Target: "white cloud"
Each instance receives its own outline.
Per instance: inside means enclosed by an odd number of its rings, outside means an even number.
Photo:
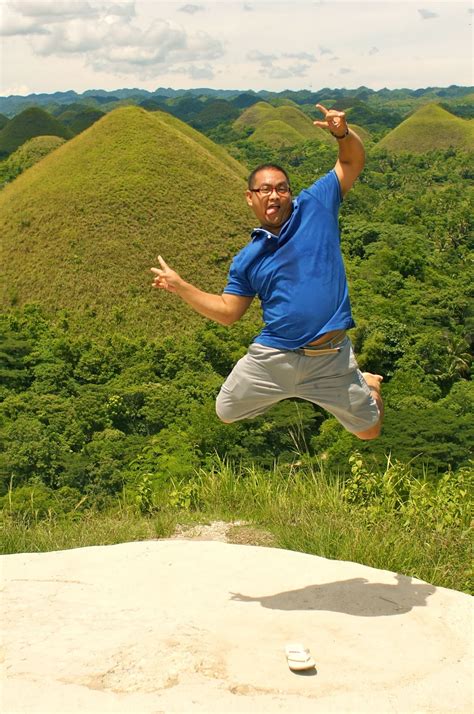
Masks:
[[[305,61],[313,62],[317,61],[315,56],[312,54],[305,52],[298,52],[294,53],[283,53],[283,57],[297,59]]]
[[[6,15],[2,15],[0,27],[0,36],[7,37],[41,35],[49,34],[48,30],[37,23],[35,21],[25,17],[17,17]]]
[[[290,78],[301,78],[307,75],[310,68],[310,65],[303,63],[296,63],[285,67],[279,67],[273,68],[270,76],[273,78],[279,78],[283,79]]]
[[[182,12],[189,14],[194,14],[201,11],[203,11],[206,9],[202,6],[193,4],[187,4],[179,8],[179,11]]]
[[[423,8],[419,8],[418,11],[421,16],[423,20],[432,19],[440,16],[438,14],[428,9]]]
[[[188,76],[193,79],[213,79],[215,75],[211,65],[207,64],[205,65],[188,65],[183,68],[182,73]]]
[[[351,73],[353,71],[349,68],[345,67],[341,67],[339,70],[339,74],[343,74],[343,75]]]
[[[260,64],[259,73],[273,79],[286,79],[306,76],[310,67],[307,62],[300,62],[292,63],[287,60],[296,59],[316,61],[315,57],[308,53],[282,53],[281,55],[273,54],[265,54],[258,50],[253,50],[247,54],[247,59]]]
[[[82,18],[91,19],[103,15],[116,16],[124,18],[130,18],[135,16],[135,0],[118,0],[114,2],[103,1],[99,2],[90,2],[86,0],[57,0],[53,2],[49,0],[10,0],[8,7],[14,12],[24,17],[35,19],[43,23],[49,23],[66,22],[72,19]]]
[[[63,25],[79,20],[83,22],[93,22],[105,20],[109,23],[119,20],[126,22],[130,21],[135,15],[135,5],[134,0],[125,0],[113,3],[109,2],[90,3],[84,0],[48,2],[44,0],[33,2],[29,0],[11,0],[3,9],[0,22],[0,35],[6,36],[25,35],[47,35],[59,24]]]
[[[263,67],[271,67],[273,62],[273,61],[277,59],[277,55],[271,54],[265,54],[257,50],[253,50],[247,54],[247,59],[255,62],[259,62]]]
[[[77,0],[74,2],[68,2],[65,0],[56,0],[56,2],[51,2],[47,0],[38,0],[34,1],[28,0],[11,0],[8,5],[12,10],[26,17],[44,19],[48,18],[52,21],[59,20],[59,21],[81,16],[90,16],[96,14],[96,11],[87,0]]]
[[[321,87],[344,80],[348,86],[391,87],[447,86],[451,84],[471,85],[471,19],[464,23],[470,4],[469,0],[334,0],[317,5],[311,0],[206,0],[53,0],[0,0],[2,43],[2,87],[27,86],[33,91],[82,90],[99,86],[109,90],[130,84],[153,90],[157,85],[182,87],[203,86],[203,78],[216,88],[284,90]],[[420,33],[420,23],[424,22],[421,8],[427,21],[439,12],[443,22],[429,22],[430,33]],[[206,10],[186,13],[180,10],[188,4]],[[340,68],[353,70],[346,76],[339,72]],[[423,59],[414,62],[414,54]]]
[[[38,57],[80,57],[83,62],[97,71],[108,73],[118,72],[122,75],[138,73],[142,79],[167,71],[172,71],[175,67],[184,63],[192,63],[186,74],[192,77],[212,78],[214,72],[206,62],[220,58],[223,54],[222,43],[205,32],[191,32],[178,23],[169,20],[155,19],[144,27],[134,23],[131,18],[135,11],[133,2],[112,3],[66,2],[51,3],[45,2],[16,2],[11,2],[10,11],[17,11],[16,15],[10,14],[3,28],[3,34],[28,35],[34,52]]]

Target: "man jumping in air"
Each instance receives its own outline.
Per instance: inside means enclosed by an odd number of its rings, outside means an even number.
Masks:
[[[340,245],[338,213],[342,199],[363,169],[365,157],[363,146],[357,134],[348,128],[344,112],[328,110],[318,103],[317,107],[324,115],[324,120],[313,122],[317,126],[328,129],[338,142],[338,158],[333,169],[293,199],[287,173],[277,165],[265,164],[256,168],[249,177],[246,199],[261,225],[252,231],[251,240],[232,261],[226,286],[222,295],[206,293],[185,281],[159,257],[160,268],[151,268],[155,275],[153,286],[176,294],[200,314],[224,325],[230,325],[242,317],[256,295],[260,298],[265,326],[223,384],[216,402],[217,416],[226,423],[259,415],[282,399],[296,397],[311,401],[333,414],[346,429],[361,439],[374,439],[380,434],[383,414],[383,406],[380,390],[382,376],[360,372],[346,330],[354,326]]]

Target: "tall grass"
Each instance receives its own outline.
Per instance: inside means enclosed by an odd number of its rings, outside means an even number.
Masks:
[[[177,520],[177,513],[171,509],[167,512],[144,516],[133,508],[119,506],[106,512],[89,511],[76,518],[58,517],[51,513],[45,518],[32,519],[28,517],[23,518],[9,514],[6,509],[1,515],[0,526],[1,553],[34,552],[42,552],[91,546],[108,545],[125,542],[166,537],[173,533]]]
[[[266,471],[253,467],[237,467],[221,459],[209,470],[198,470],[193,479],[171,484],[164,490],[152,493],[149,481],[140,490],[125,492],[119,505],[112,510],[56,517],[51,513],[45,518],[34,518],[34,503],[30,514],[16,515],[5,507],[2,516],[2,551],[7,553],[52,550],[170,536],[178,523],[211,521],[215,519],[242,520],[265,529],[273,535],[276,546],[335,559],[359,562],[374,567],[398,572],[441,586],[472,592],[471,548],[472,544],[469,517],[469,488],[473,473],[466,471],[446,475],[436,485],[412,476],[408,468],[389,462],[383,474],[367,473],[356,455],[353,459],[351,478],[345,480],[325,473],[322,463],[316,467],[302,458],[295,464]]]
[[[395,499],[390,504],[387,498],[372,499],[365,503],[349,502],[347,485],[338,477],[327,478],[322,468],[291,469],[285,474],[278,468],[268,475],[253,468],[247,469],[238,478],[230,465],[225,464],[211,472],[200,472],[198,476],[199,487],[196,493],[196,507],[213,517],[234,519],[241,518],[249,519],[271,531],[280,547],[335,559],[359,562],[374,567],[400,572],[438,585],[472,592],[471,533],[469,526],[469,494],[459,494],[458,503],[463,515],[456,523],[442,522],[447,516],[446,508],[439,496],[438,513],[433,512],[433,504],[425,500],[426,514],[423,518],[421,496],[414,496],[419,502],[417,511],[407,496],[404,507]],[[378,476],[380,482],[389,482],[394,467],[389,464],[385,473]],[[415,494],[424,482],[420,479],[410,478]],[[431,500],[436,499],[436,489]]]

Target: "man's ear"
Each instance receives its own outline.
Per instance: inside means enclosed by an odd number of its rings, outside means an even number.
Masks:
[[[253,195],[251,191],[249,190],[247,190],[245,196],[246,194],[246,201],[248,205],[248,206],[253,207],[253,200],[252,202]]]

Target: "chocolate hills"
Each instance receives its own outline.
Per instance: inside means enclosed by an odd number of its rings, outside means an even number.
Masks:
[[[23,144],[5,160],[0,163],[0,184],[13,180],[17,176],[25,170],[36,163],[45,156],[65,142],[65,139],[55,136],[37,136],[27,141]]]
[[[419,153],[435,149],[453,148],[470,150],[474,145],[474,121],[460,118],[450,113],[436,103],[429,103],[420,108],[377,143],[377,148],[383,148],[390,152],[395,153],[403,151]]]
[[[74,135],[79,133],[90,126],[106,114],[102,111],[93,107],[85,106],[78,103],[67,106],[61,113],[56,115],[58,120],[62,122]]]
[[[8,122],[0,132],[0,158],[6,157],[27,141],[27,140],[37,136],[58,136],[65,139],[71,138],[73,134],[62,123],[42,109],[36,107],[32,107],[23,111]]]
[[[232,256],[248,239],[248,231],[253,222],[244,199],[246,169],[204,136],[170,115],[160,112],[150,113],[135,106],[113,111],[26,171],[3,190],[0,196],[0,231],[3,237],[4,266],[2,303],[4,307],[34,302],[40,304],[50,313],[67,310],[71,327],[97,335],[116,327],[123,333],[148,336],[196,323],[202,320],[172,295],[152,290],[150,269],[159,253],[186,278],[207,290],[220,291],[225,283],[228,264]]]
[[[309,139],[326,143],[332,143],[331,137],[323,130],[314,126],[310,118],[295,106],[284,105],[275,107],[266,102],[258,102],[244,111],[234,123],[234,128],[240,131],[247,129],[254,129],[248,141],[258,141],[275,146],[293,145],[299,142]]]

